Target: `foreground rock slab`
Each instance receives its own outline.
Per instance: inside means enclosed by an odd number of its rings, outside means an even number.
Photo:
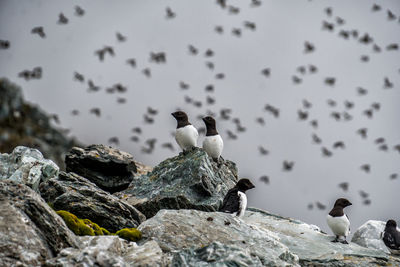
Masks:
[[[99,188],[93,183],[86,179],[74,173],[70,173],[60,172],[59,177],[51,179],[41,184],[40,189],[41,196],[51,205],[57,210],[65,210],[70,212],[83,219],[88,219],[111,232],[115,232],[123,228],[136,228],[141,222],[145,220],[145,216],[131,205],[104,191]]]
[[[316,226],[310,225],[300,221],[274,215],[259,209],[249,208],[242,220],[247,224],[256,227],[262,230],[273,232],[283,245],[287,246],[292,253],[298,255],[301,266],[394,266],[400,266],[400,258],[394,258],[380,250],[364,248],[354,243],[347,245],[330,242],[334,237],[323,233]]]
[[[42,182],[58,176],[59,171],[59,167],[52,161],[44,158],[42,154],[39,150],[21,146],[17,146],[10,155],[6,153],[0,154],[0,180],[9,180],[17,182],[15,183],[25,184],[37,192],[39,184]]]
[[[228,262],[242,262],[262,264],[264,266],[284,266],[291,263],[294,266],[298,266],[298,257],[290,252],[287,246],[279,242],[279,240],[272,232],[261,230],[245,223],[239,219],[228,214],[217,212],[206,212],[194,210],[161,210],[155,216],[141,224],[138,229],[142,231],[144,240],[149,239],[156,241],[164,252],[171,253],[177,253],[174,258],[174,262],[183,264],[183,266],[195,266],[191,263],[201,266],[204,263],[213,262],[214,257],[218,259],[222,266],[229,266]],[[214,256],[205,257],[204,255],[210,252],[214,252],[222,249]]]
[[[185,154],[182,153],[175,157],[167,159],[155,167],[152,172],[134,178],[128,189],[115,194],[120,198],[125,200],[146,215],[147,218],[154,216],[161,209],[193,209],[207,211],[217,211],[227,191],[235,185],[238,179],[236,166],[233,162],[226,160],[221,160],[220,164],[214,163],[202,149],[197,148]]]
[[[167,266],[164,260],[162,251],[155,241],[150,241],[140,246],[135,243],[130,243],[116,236],[100,236],[92,237],[87,236],[83,237],[79,237],[80,244],[80,248],[66,248],[61,251],[58,257],[51,259],[46,262],[46,266],[101,266],[108,267],[147,266],[149,267],[154,266]]]
[[[0,182],[0,266],[42,266],[46,259],[56,256],[63,248],[70,247],[77,247],[77,243],[75,235],[68,229],[64,222],[43,200],[39,195],[27,186],[9,181]]]
[[[134,178],[134,174],[137,170],[133,156],[127,153],[111,147],[102,145],[92,145],[85,148],[73,147],[70,152],[65,156],[66,172],[74,172],[86,178],[104,190],[113,193],[126,189],[133,179]]]

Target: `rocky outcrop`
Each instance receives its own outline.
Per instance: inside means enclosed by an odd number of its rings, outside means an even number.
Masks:
[[[383,242],[382,237],[385,228],[386,222],[373,220],[369,220],[357,229],[353,235],[352,242],[364,247],[377,249],[389,254],[390,252]]]
[[[236,166],[233,162],[226,160],[222,160],[220,164],[215,163],[201,148],[197,148],[185,154],[182,153],[175,157],[167,159],[155,167],[151,173],[134,178],[128,189],[116,194],[120,198],[125,200],[146,215],[148,218],[154,216],[160,209],[194,209],[208,211],[217,211],[227,191],[235,185],[238,179]]]
[[[53,160],[61,169],[65,169],[64,162],[65,153],[75,146],[81,145],[75,139],[67,137],[67,130],[60,129],[55,127],[51,124],[52,119],[50,115],[46,113],[38,107],[24,101],[21,88],[2,77],[0,80],[0,151],[4,153],[11,153],[14,148],[22,145],[40,150],[46,158]],[[54,117],[55,122],[58,119]]]
[[[53,162],[44,158],[40,151],[22,146],[17,146],[11,154],[4,153],[0,155],[0,180],[10,180],[18,183],[27,185],[37,192],[38,192],[38,187],[40,183],[49,179],[57,177],[59,172],[59,167]]]
[[[216,212],[225,194],[237,182],[237,170],[234,163],[222,160],[218,164],[210,160],[205,152],[200,148],[163,161],[150,172],[138,164],[142,176],[136,176],[127,190],[113,194],[105,191],[89,180],[73,172],[61,172],[57,175],[45,164],[39,151],[18,146],[13,154],[0,154],[1,172],[4,177],[24,177],[0,182],[0,266],[287,266],[400,266],[400,258],[388,254],[379,236],[385,227],[385,222],[369,221],[356,231],[350,245],[329,242],[334,238],[324,233],[317,227],[294,219],[282,217],[254,208],[249,208],[241,219],[225,213]],[[97,163],[125,153],[110,148],[101,151],[107,155],[99,155]],[[94,161],[97,149],[76,150],[84,153],[89,152]],[[39,182],[39,195],[23,183],[35,186]],[[148,219],[132,205],[122,199],[128,200],[152,218]],[[61,216],[78,235],[97,235],[93,236],[76,236],[68,229]],[[40,178],[33,182],[29,175]],[[104,235],[111,231],[119,235]],[[58,216],[49,206],[57,210]]]
[[[112,266],[124,267],[133,266],[167,266],[163,257],[163,253],[155,241],[149,241],[140,246],[139,246],[134,243],[129,243],[115,236],[98,236],[96,237],[81,237],[79,238],[81,246],[79,249],[75,248],[67,248],[61,251],[58,257],[51,259],[46,262],[46,266]]]
[[[383,252],[378,250],[365,248],[353,243],[346,245],[330,242],[334,237],[321,232],[318,227],[296,220],[290,218],[286,218],[271,214],[262,210],[251,208],[245,214],[243,221],[247,224],[265,231],[269,231],[275,235],[283,245],[287,246],[291,253],[298,255],[300,266],[386,266],[391,264],[395,266],[400,264],[400,259],[393,258]]]
[[[157,215],[141,224],[139,228],[143,235],[143,239],[150,238],[156,241],[164,252],[177,252],[188,249],[197,249],[209,246],[214,242],[219,242],[225,245],[227,250],[221,253],[220,257],[225,257],[227,262],[231,251],[233,255],[242,255],[242,254],[251,256],[248,260],[255,262],[260,262],[265,266],[283,266],[286,264],[292,264],[297,265],[298,261],[298,257],[290,252],[287,246],[283,245],[276,236],[268,231],[261,230],[245,223],[239,219],[228,214],[216,212],[206,212],[194,210],[160,210]],[[175,261],[201,252],[197,251],[191,252],[185,251],[175,257]],[[212,251],[216,246],[208,248]]]
[[[68,229],[64,222],[43,200],[39,195],[27,186],[9,181],[2,181],[0,184],[0,266],[41,266],[45,260],[56,256],[63,248],[72,247],[77,247],[77,243],[75,235]]]
[[[59,177],[51,179],[40,185],[40,192],[42,197],[57,210],[65,210],[70,212],[83,219],[88,219],[111,232],[115,232],[123,228],[133,228],[138,226],[141,222],[145,220],[145,216],[132,206],[107,192],[103,191],[94,184],[85,178],[73,173],[60,172]]]
[[[113,193],[126,189],[133,179],[134,174],[137,170],[134,159],[130,154],[108,146],[100,145],[92,145],[85,148],[74,147],[66,156],[65,160],[67,172],[74,172],[86,178],[104,190]]]
[[[400,258],[394,258],[379,250],[365,248],[353,243],[346,245],[330,242],[333,237],[321,232],[318,227],[304,223],[300,221],[271,214],[261,210],[250,208],[242,219],[237,218],[227,214],[216,212],[205,212],[193,210],[160,210],[157,215],[141,224],[138,229],[142,231],[144,240],[149,239],[155,240],[165,253],[170,253],[174,256],[172,262],[176,266],[206,266],[211,263],[220,266],[353,266],[399,266]]]

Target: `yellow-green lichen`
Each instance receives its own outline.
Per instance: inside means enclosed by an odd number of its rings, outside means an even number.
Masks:
[[[70,230],[71,230],[77,235],[83,236],[84,235],[88,235],[92,236],[99,235],[110,235],[110,232],[89,220],[90,219],[79,219],[78,217],[71,213],[67,211],[63,210],[60,210],[56,213],[61,216]]]
[[[134,228],[125,228],[116,232],[116,236],[117,234],[119,237],[129,241],[133,241],[135,242],[141,239],[142,235],[140,231],[138,229]]]

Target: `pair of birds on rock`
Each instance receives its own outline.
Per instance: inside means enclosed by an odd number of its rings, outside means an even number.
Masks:
[[[344,244],[348,244],[346,238],[350,232],[350,222],[347,216],[342,209],[353,204],[345,198],[340,198],[336,200],[333,208],[327,216],[327,223],[330,228],[335,235],[335,239],[331,242],[340,242]],[[388,247],[392,254],[400,255],[400,233],[397,229],[397,225],[396,221],[392,220],[388,220],[386,224],[385,229],[383,233],[383,240],[384,244]]]
[[[255,187],[249,179],[240,179],[234,187],[228,191],[223,201],[220,211],[234,215],[239,217],[243,216],[247,206],[247,198],[245,193],[246,191]],[[177,120],[177,127],[175,135],[175,138],[179,146],[180,146],[184,153],[197,146],[197,140],[199,135],[197,129],[189,122],[187,114],[182,111],[177,111],[171,114]],[[203,142],[203,148],[208,155],[215,161],[218,162],[223,149],[223,141],[216,129],[216,124],[215,119],[210,116],[202,118],[206,126],[206,136]]]
[[[176,141],[183,151],[184,153],[197,146],[197,140],[199,136],[197,129],[189,122],[188,117],[186,113],[182,111],[177,111],[171,114],[177,121],[177,126],[175,136]],[[203,148],[206,152],[214,161],[218,162],[222,152],[223,148],[223,141],[216,129],[216,124],[215,119],[210,116],[202,118],[206,126],[206,136],[203,142]]]

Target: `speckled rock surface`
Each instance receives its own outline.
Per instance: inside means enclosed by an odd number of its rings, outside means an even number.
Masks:
[[[209,245],[205,247],[196,249],[186,249],[179,252],[174,255],[172,262],[172,266],[197,266],[201,267],[212,266],[242,266],[240,267],[251,266],[257,267],[259,266],[264,266],[258,257],[251,256],[250,252],[233,245],[226,245],[219,242],[214,242]]]
[[[369,220],[357,229],[354,234],[352,238],[352,242],[364,247],[377,249],[389,254],[390,252],[385,245],[382,239],[381,235],[385,228],[386,222],[373,220]],[[399,227],[398,230],[400,231]]]
[[[41,182],[58,176],[59,168],[53,161],[45,159],[40,151],[22,146],[17,146],[10,155],[6,153],[0,154],[0,180],[9,180],[14,181],[17,183],[25,184],[38,192],[38,187]]]
[[[126,189],[133,179],[134,178],[134,174],[137,170],[133,156],[127,153],[111,147],[102,145],[92,145],[85,148],[74,147],[66,156],[65,161],[67,172],[74,172],[86,178],[104,190],[113,193]]]
[[[323,233],[315,226],[307,224],[297,220],[281,217],[258,209],[250,208],[246,213],[243,220],[246,224],[257,227],[260,229],[272,232],[279,240],[279,242],[288,247],[291,253],[298,255],[301,266],[394,266],[400,266],[400,258],[394,258],[379,250],[365,248],[353,243],[346,245],[330,242],[333,237]]]
[[[9,181],[2,181],[0,184],[0,266],[41,266],[45,260],[56,256],[63,248],[70,247],[76,247],[77,243],[75,235],[68,229],[64,222],[43,200],[39,195],[27,186]]]
[[[298,257],[290,252],[287,246],[281,243],[275,234],[258,228],[245,223],[241,220],[228,214],[217,212],[206,212],[195,210],[161,210],[155,216],[141,224],[138,229],[142,231],[144,240],[149,239],[155,240],[164,252],[179,252],[181,250],[190,250],[181,253],[174,257],[175,262],[191,262],[194,256],[193,262],[207,262],[201,254],[206,252],[196,250],[209,246],[208,252],[217,249],[212,243],[219,242],[226,245],[218,248],[224,248],[228,250],[219,252],[219,256],[222,262],[228,262],[229,254],[235,255],[234,260],[239,261],[245,260],[251,262],[259,262],[266,266],[284,266],[291,264],[298,267]]]
[[[61,251],[58,257],[46,261],[46,266],[102,266],[107,267],[116,266],[114,267],[143,266],[153,267],[162,266],[167,266],[163,257],[163,253],[155,241],[149,241],[140,246],[135,243],[130,243],[116,236],[102,236],[90,237],[79,237],[80,244],[80,248],[67,248]]]
[[[123,228],[128,228],[137,227],[141,222],[145,220],[145,216],[132,206],[107,192],[103,191],[90,181],[74,173],[70,173],[60,172],[59,177],[51,179],[40,185],[40,190],[41,196],[57,210],[65,210],[70,212],[83,219],[89,219],[100,226],[105,228],[111,232],[115,232]]]
[[[116,194],[120,198],[125,200],[146,215],[148,218],[153,216],[161,209],[194,209],[208,211],[217,211],[227,191],[235,185],[238,179],[236,166],[233,162],[226,160],[221,160],[220,166],[214,162],[208,156],[202,149],[196,148],[185,155],[182,153],[175,157],[167,159],[155,167],[152,172],[135,178],[127,189]]]

